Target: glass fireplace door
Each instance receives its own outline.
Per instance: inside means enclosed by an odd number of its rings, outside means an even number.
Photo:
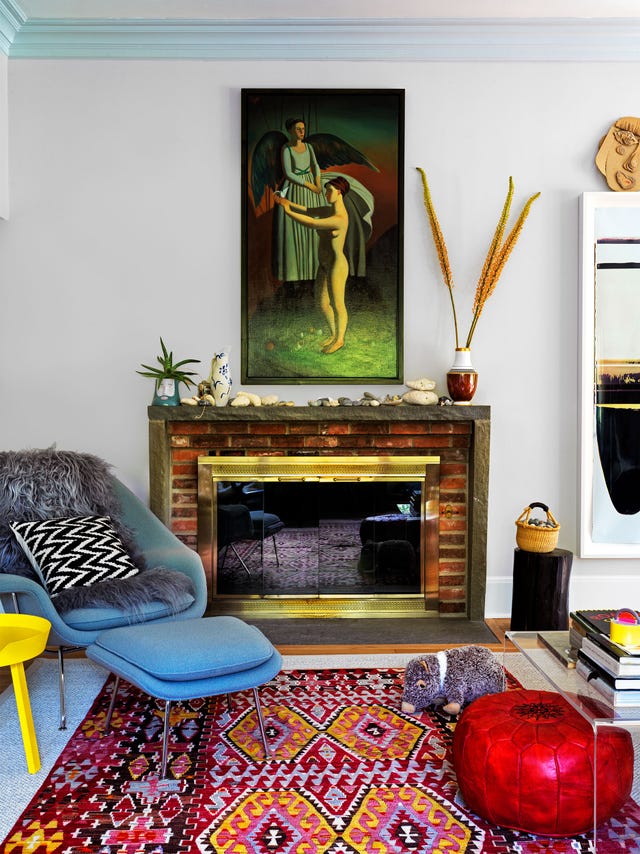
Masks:
[[[425,611],[437,612],[439,549],[439,457],[397,456],[362,456],[200,457],[198,461],[198,549],[206,572],[214,611],[221,613],[254,613],[280,615],[332,613],[360,615],[372,613],[417,615]]]
[[[422,483],[418,481],[320,481],[254,482],[217,483],[218,549],[217,594],[309,597],[384,594],[417,594],[421,593]]]

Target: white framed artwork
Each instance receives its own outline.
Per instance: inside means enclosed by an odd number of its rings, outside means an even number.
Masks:
[[[631,192],[587,192],[582,195],[580,225],[581,250],[580,315],[581,340],[580,380],[580,557],[631,558],[640,557],[640,194]]]

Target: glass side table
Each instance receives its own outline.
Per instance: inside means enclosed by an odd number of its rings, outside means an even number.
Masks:
[[[539,639],[537,631],[509,631],[505,633],[504,653],[508,654],[509,641],[545,679],[551,690],[557,691],[591,725],[594,735],[594,812],[593,847],[596,852],[612,851],[610,839],[607,829],[613,819],[597,828],[595,812],[597,801],[597,738],[606,728],[620,727],[629,731],[633,739],[636,757],[640,743],[640,706],[620,708],[614,707],[573,668],[569,667],[559,660]],[[638,764],[634,760],[634,790],[638,779]],[[569,649],[569,633],[566,631],[566,648]]]

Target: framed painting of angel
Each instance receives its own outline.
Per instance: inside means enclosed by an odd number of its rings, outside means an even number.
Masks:
[[[402,381],[403,237],[404,90],[242,89],[242,382],[247,383],[393,383]]]

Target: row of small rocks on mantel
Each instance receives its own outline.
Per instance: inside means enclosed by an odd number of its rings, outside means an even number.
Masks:
[[[437,404],[444,405],[447,401],[451,403],[450,398],[439,398],[434,390],[436,385],[435,381],[425,378],[407,381],[408,391],[401,394],[389,395],[380,398],[371,392],[365,391],[363,397],[355,400],[345,396],[335,399],[326,397],[308,401],[309,406],[370,406],[391,405],[395,406],[404,404],[417,405],[432,405]]]
[[[373,407],[388,405],[448,405],[452,403],[451,399],[445,396],[440,398],[435,391],[436,382],[427,378],[422,378],[406,382],[407,389],[404,393],[380,397],[366,390],[361,398],[355,399],[344,396],[337,398],[323,397],[308,401],[308,405],[314,407],[362,406]],[[280,401],[277,394],[263,396],[240,389],[235,396],[229,400],[229,405],[233,407],[264,406],[295,406],[294,401]],[[216,404],[212,395],[206,394],[199,398],[181,399],[182,404],[205,406]]]

